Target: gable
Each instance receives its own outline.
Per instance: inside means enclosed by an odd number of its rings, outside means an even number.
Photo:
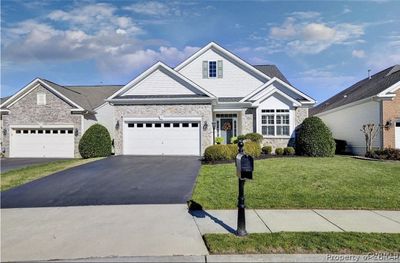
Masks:
[[[131,95],[144,96],[150,96],[161,95],[159,96],[168,95],[202,95],[204,94],[179,78],[172,74],[171,74],[163,68],[159,68],[153,72],[134,86],[125,92],[121,94],[122,97]]]
[[[260,108],[263,108],[268,109],[266,108],[273,109],[292,109],[293,107],[293,102],[281,95],[275,92],[275,93],[272,94],[268,96],[261,101],[259,105]]]
[[[236,60],[229,57],[215,48],[211,47],[199,55],[187,64],[182,67],[177,67],[178,72],[206,89],[217,97],[243,97],[260,86],[265,82],[268,81],[268,77],[260,72],[258,74],[243,65]],[[217,61],[222,59],[223,71],[223,78],[203,78],[203,73],[202,69],[203,65],[203,61]],[[259,71],[257,70],[253,68],[253,70]]]
[[[11,104],[10,102],[9,108],[13,114],[22,114],[26,113],[27,107],[31,111],[36,113],[40,119],[44,117],[40,113],[42,112],[47,115],[49,109],[53,109],[58,112],[66,110],[66,111],[70,112],[74,107],[46,88],[42,85],[37,85],[30,90],[24,94],[15,99]],[[46,101],[45,105],[37,105],[37,94],[45,94],[45,101]]]

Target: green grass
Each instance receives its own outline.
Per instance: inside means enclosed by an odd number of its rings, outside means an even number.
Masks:
[[[324,233],[310,232],[281,232],[279,233],[273,233],[251,234],[245,237],[237,237],[231,234],[205,234],[204,239],[211,254],[254,254],[258,253],[262,254],[275,253],[333,253],[354,254],[378,252],[400,252],[400,234],[373,233],[337,232],[328,232]]]
[[[19,169],[9,171],[1,174],[1,191],[7,190],[12,188],[26,183],[49,175],[54,173],[60,171],[76,166],[98,160],[102,158],[94,158],[92,159],[78,159],[58,161],[42,164],[34,165]]]
[[[246,206],[250,208],[318,208],[349,209],[400,209],[400,162],[386,162],[359,160],[349,157],[338,156],[331,158],[309,158],[305,157],[291,158],[275,158],[255,161],[254,180],[245,183]],[[238,186],[234,164],[221,164],[219,165],[203,165],[195,187],[192,199],[207,209],[231,209],[236,208]]]

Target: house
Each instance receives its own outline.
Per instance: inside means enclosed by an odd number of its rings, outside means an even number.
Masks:
[[[364,124],[373,123],[377,126],[381,126],[373,143],[373,147],[380,148],[400,148],[400,65],[395,65],[362,80],[332,97],[310,110],[310,114],[321,118],[332,131],[334,138],[347,141],[349,151],[359,155],[365,154],[366,149],[365,138],[361,129]]]
[[[252,66],[235,55],[215,43],[211,42],[173,69],[161,62],[156,63],[124,86],[62,86],[44,79],[37,78],[1,104],[4,140],[3,145],[6,157],[79,157],[78,145],[80,138],[87,128],[96,123],[101,123],[108,129],[113,139],[115,155],[202,155],[206,147],[213,144],[214,137],[223,137],[225,143],[229,143],[232,137],[252,132],[263,133],[264,143],[278,147],[286,146],[294,135],[295,128],[308,116],[308,109],[315,104],[315,100],[293,87],[275,65]]]

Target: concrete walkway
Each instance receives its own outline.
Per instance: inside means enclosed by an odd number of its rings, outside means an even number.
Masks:
[[[304,210],[260,210],[246,209],[246,215],[247,231],[250,233],[264,233],[285,231],[340,232],[347,231],[360,232],[393,233],[400,233],[400,211],[351,210],[314,210],[310,209]],[[206,211],[197,211],[191,212],[202,235],[208,233],[234,233],[237,222],[237,210],[210,210]]]

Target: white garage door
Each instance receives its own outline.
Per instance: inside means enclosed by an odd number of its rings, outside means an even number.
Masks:
[[[73,128],[13,128],[11,134],[10,157],[37,157],[72,158],[74,157],[74,139]]]
[[[125,155],[200,155],[200,123],[195,121],[173,122],[124,122],[123,139],[123,150]]]

